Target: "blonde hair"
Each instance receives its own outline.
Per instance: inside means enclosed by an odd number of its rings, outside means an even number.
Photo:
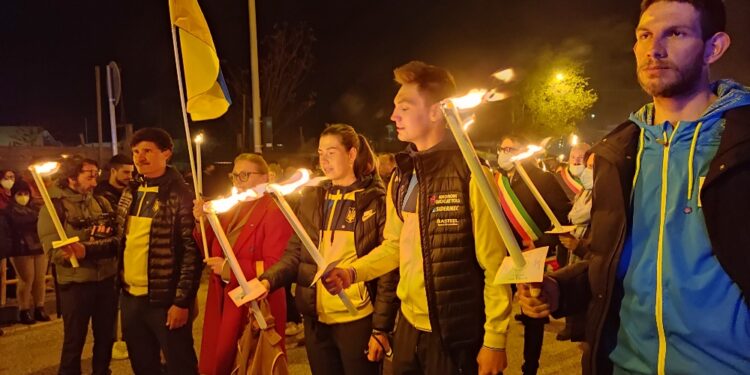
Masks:
[[[245,161],[250,162],[254,164],[259,168],[261,173],[268,174],[269,168],[267,163],[262,156],[257,154],[251,153],[240,153],[234,160],[235,164],[240,161]]]
[[[454,96],[456,92],[456,86],[453,76],[446,69],[432,65],[427,64],[421,61],[412,61],[399,67],[394,70],[394,79],[399,85],[412,84],[416,84],[419,90],[427,99],[427,104],[431,105],[447,98]]]

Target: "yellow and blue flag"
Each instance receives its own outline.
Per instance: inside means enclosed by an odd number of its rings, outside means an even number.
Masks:
[[[187,110],[193,121],[209,120],[220,117],[227,111],[231,101],[227,87],[220,69],[219,59],[205,18],[196,0],[170,0],[169,2],[172,25],[178,29],[180,45],[187,95]]]

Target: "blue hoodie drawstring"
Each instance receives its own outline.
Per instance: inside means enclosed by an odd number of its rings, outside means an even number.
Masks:
[[[694,163],[695,151],[697,146],[697,142],[701,128],[702,128],[703,122],[699,122],[697,125],[693,135],[693,137],[690,148],[688,162],[688,182],[687,199],[689,203],[692,199],[692,194],[694,186]]]
[[[638,148],[636,159],[636,164],[635,171],[632,184],[631,199],[631,203],[635,188],[641,167],[641,163],[642,155],[644,150],[645,138],[645,129],[641,127],[640,132]]]

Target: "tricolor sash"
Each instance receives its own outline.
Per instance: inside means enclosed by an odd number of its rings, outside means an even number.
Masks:
[[[511,187],[509,179],[504,175],[500,174],[498,178],[498,185],[500,193],[500,200],[504,213],[513,226],[515,230],[521,237],[525,241],[537,241],[542,234],[542,232],[525,209]]]
[[[578,195],[583,189],[583,187],[580,181],[572,175],[567,167],[564,167],[560,172],[563,181],[568,189],[574,193],[574,195]]]

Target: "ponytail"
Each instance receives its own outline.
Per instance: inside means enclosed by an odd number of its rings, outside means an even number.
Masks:
[[[357,150],[357,157],[354,163],[354,172],[358,179],[361,179],[366,176],[374,174],[376,169],[376,164],[374,154],[370,145],[366,138],[361,134],[358,133],[359,147]]]

